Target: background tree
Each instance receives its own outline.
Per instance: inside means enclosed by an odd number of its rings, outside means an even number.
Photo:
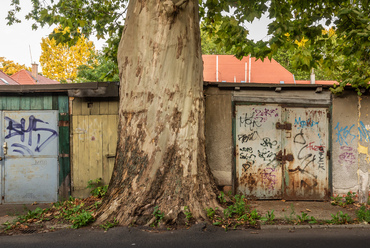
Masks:
[[[4,57],[0,57],[0,70],[4,72],[5,73],[10,76],[21,70],[25,69],[26,70],[31,71],[31,68],[24,65],[21,65],[11,60],[8,60]]]
[[[310,63],[310,58],[312,50],[311,42],[304,38],[299,41],[297,40],[291,40],[290,43],[286,44],[278,49],[273,55],[273,58],[283,66],[289,71],[294,74],[296,80],[310,80],[310,76],[311,72],[310,68],[306,65]],[[317,65],[315,69],[315,76],[316,80],[333,80],[340,79],[340,68],[336,68],[331,66],[330,68],[325,65],[323,59],[319,60],[321,61],[316,61]],[[340,57],[335,55],[332,50],[328,48],[328,45],[335,43],[337,39],[337,34],[336,36],[335,31],[332,27],[331,29],[322,31],[322,35],[316,39],[330,39],[330,42],[325,42],[321,48],[321,52],[324,58],[330,57],[333,61],[337,61],[339,64]],[[286,36],[290,36],[287,32]]]
[[[271,57],[279,48],[290,42],[286,34],[293,40],[301,41],[307,39],[315,43],[310,53],[303,61],[306,68],[316,68],[318,61],[325,59],[320,49],[325,40],[316,39],[324,28],[320,23],[324,22],[329,26],[334,20],[337,36],[343,41],[335,47],[338,54],[351,57],[351,61],[358,60],[357,65],[367,66],[368,62],[369,32],[367,28],[369,21],[369,5],[367,0],[357,1],[350,0],[338,2],[333,0],[307,1],[275,0],[246,1],[212,0],[199,1],[191,0],[130,0],[117,56],[120,75],[119,141],[117,147],[116,161],[108,192],[97,216],[100,223],[115,218],[122,224],[143,224],[154,221],[152,215],[154,207],[158,206],[166,215],[166,222],[176,222],[184,218],[184,206],[188,206],[196,221],[206,218],[205,207],[217,207],[217,190],[205,158],[202,83],[202,67],[199,24],[201,17],[205,24],[202,29],[206,32],[217,35],[217,43],[228,51],[232,49],[238,58],[249,54],[259,58]],[[49,5],[41,5],[39,0],[33,0],[34,8],[28,17],[43,25],[55,23],[70,27],[76,36],[80,27],[83,34],[89,35],[95,30],[100,37],[112,31],[116,38],[122,27],[122,15],[117,14],[125,12],[125,0],[108,0],[103,2],[96,0],[58,0]],[[273,38],[268,42],[248,40],[248,32],[242,24],[246,21],[250,22],[267,12],[273,21],[269,26],[269,33]],[[351,79],[354,87],[367,87],[369,73],[361,74],[356,73]],[[19,6],[19,0],[12,0],[14,7],[7,18],[9,22],[16,21],[14,14]],[[352,65],[344,65],[351,69],[356,68]]]
[[[91,68],[95,61],[94,60],[95,48],[93,42],[89,41],[83,36],[79,36],[75,44],[73,45],[69,45],[65,43],[59,43],[53,38],[42,38],[41,46],[42,52],[40,58],[40,62],[42,69],[43,75],[47,77],[61,82],[62,83],[74,83],[77,76],[78,66],[84,65]],[[63,29],[59,28],[54,30],[56,34],[60,33],[69,36],[69,28],[67,27]]]
[[[75,81],[78,82],[95,82],[110,81],[114,81],[118,82],[119,80],[118,68],[117,63],[116,63],[109,57],[104,56],[101,52],[96,57],[96,62],[91,65],[81,65],[77,68],[78,70],[77,77]]]

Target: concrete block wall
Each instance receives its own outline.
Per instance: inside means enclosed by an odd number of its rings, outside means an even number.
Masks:
[[[349,91],[340,96],[334,96],[332,107],[332,183],[334,195],[341,195],[346,194],[350,191],[358,193],[361,202],[367,202],[369,190],[370,156],[369,157],[370,135],[370,96],[358,96],[355,92]]]

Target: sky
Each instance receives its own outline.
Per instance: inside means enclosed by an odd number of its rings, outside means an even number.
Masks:
[[[1,0],[2,6],[0,9],[0,57],[4,57],[8,60],[12,60],[17,63],[31,67],[32,62],[39,64],[39,60],[41,53],[41,39],[47,37],[52,32],[54,27],[50,27],[46,26],[37,30],[32,30],[32,26],[33,22],[25,20],[24,16],[31,10],[31,0],[22,0],[22,11],[17,15],[23,22],[7,26],[5,18],[10,7],[11,0]],[[250,38],[258,40],[267,38],[267,25],[269,22],[267,18],[263,17],[261,21],[257,21],[252,24],[248,24],[246,25],[250,32]],[[94,42],[96,49],[100,50],[104,43],[103,39],[99,41],[92,37],[89,38]]]

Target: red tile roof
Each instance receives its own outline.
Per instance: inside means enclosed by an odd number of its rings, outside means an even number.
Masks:
[[[249,59],[249,56],[245,57],[241,60],[232,55],[203,55],[204,69],[203,73],[204,77],[204,81],[217,82],[242,82],[242,81],[250,83],[279,83],[283,80],[285,84],[293,84],[294,82],[293,74],[291,73],[273,59],[271,61],[266,58],[263,62],[254,58]],[[218,64],[218,73],[215,71]]]
[[[45,77],[41,75],[37,75],[36,81],[32,76],[32,73],[26,70],[22,70],[12,75],[11,78],[12,78],[18,82],[19,84],[24,85],[43,84],[60,84],[59,82]]]
[[[18,85],[18,83],[13,79],[6,74],[4,72],[0,70],[0,85]]]
[[[204,69],[203,71],[204,81],[213,82],[243,82],[250,83],[279,84],[283,82],[285,84],[310,84],[310,81],[302,80],[294,80],[294,75],[273,59],[270,61],[267,57],[263,62],[254,58],[249,59],[249,56],[245,57],[241,60],[232,55],[203,55],[203,63]],[[316,84],[332,85],[338,82],[332,81],[327,81],[317,80]]]

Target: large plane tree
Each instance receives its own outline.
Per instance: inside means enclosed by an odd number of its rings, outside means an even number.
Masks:
[[[369,5],[367,0],[358,1],[354,0],[343,1],[329,0],[302,1],[296,0],[164,0],[119,0],[32,0],[33,9],[26,18],[35,20],[35,25],[56,24],[70,27],[72,36],[64,37],[54,33],[54,38],[64,42],[73,43],[79,33],[107,38],[106,56],[117,56],[120,79],[119,136],[115,165],[108,192],[97,214],[97,221],[101,223],[115,218],[124,226],[132,223],[143,224],[151,222],[153,210],[157,205],[164,214],[166,221],[174,223],[184,217],[184,206],[188,207],[196,220],[206,219],[205,208],[218,206],[216,186],[205,157],[204,111],[200,33],[200,19],[203,23],[204,32],[216,33],[218,44],[228,50],[232,49],[237,57],[251,54],[260,58],[270,57],[281,46],[293,47],[308,42],[300,63],[308,69],[316,67],[318,63],[340,68],[343,72],[342,85],[349,83],[359,89],[368,87],[369,77]],[[246,21],[251,22],[265,13],[272,19],[269,29],[270,40],[255,42],[248,39],[248,31],[243,27]],[[21,6],[19,0],[12,0],[12,7],[7,18],[10,24],[17,21],[16,14]],[[329,26],[334,25],[337,37],[334,43],[329,35],[322,39],[323,24]],[[346,56],[346,61],[324,57],[322,46],[332,49],[339,56]]]

